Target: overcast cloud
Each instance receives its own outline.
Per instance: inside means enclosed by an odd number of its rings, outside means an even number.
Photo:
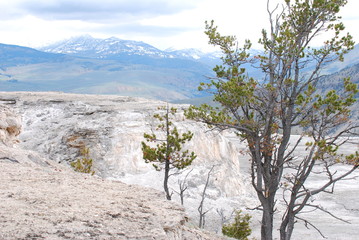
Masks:
[[[94,1],[88,0],[36,0],[34,1],[22,1],[18,2],[16,7],[29,14],[34,15],[47,20],[79,20],[96,22],[106,20],[104,21],[112,22],[115,20],[127,19],[128,17],[137,18],[143,18],[157,16],[174,14],[195,7],[194,1],[172,0],[109,0]]]
[[[0,8],[2,12],[0,16],[0,42],[4,43],[35,47],[74,36],[89,34],[95,37],[105,38],[113,36],[124,39],[143,41],[161,49],[170,47],[181,48],[208,48],[207,39],[204,33],[204,21],[214,19],[222,33],[236,35],[241,42],[248,37],[256,44],[262,28],[266,27],[267,21],[266,4],[267,0],[256,0],[252,1],[238,0],[98,0],[0,0]],[[342,13],[345,25],[357,41],[359,41],[359,16],[357,12],[359,8],[359,0],[349,0],[348,4]],[[278,0],[271,0],[273,6]]]

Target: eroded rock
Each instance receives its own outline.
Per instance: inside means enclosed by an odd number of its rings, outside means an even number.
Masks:
[[[24,122],[23,131],[20,137],[22,146],[27,149],[31,149],[46,155],[50,159],[59,162],[70,162],[79,158],[81,148],[86,147],[90,149],[90,156],[94,161],[95,173],[104,178],[121,178],[126,175],[145,174],[154,169],[143,161],[140,141],[144,141],[143,133],[150,132],[157,126],[152,117],[159,107],[166,104],[163,102],[131,97],[67,94],[61,93],[2,93],[8,98],[17,98],[16,103],[13,107],[21,114]],[[215,178],[214,186],[221,196],[233,196],[246,194],[247,190],[243,185],[240,161],[245,162],[246,157],[240,154],[244,149],[240,149],[243,145],[233,143],[229,136],[210,131],[202,124],[186,120],[183,115],[183,109],[188,106],[182,105],[175,105],[179,110],[175,123],[180,131],[192,131],[195,135],[187,147],[198,155],[192,166],[205,172],[213,165],[217,166],[213,178]],[[205,176],[200,174],[201,182],[205,181]]]
[[[15,114],[9,107],[2,105],[0,105],[0,142],[5,145],[8,146],[12,146],[18,142],[17,136],[20,134],[21,130],[21,118],[20,116]]]
[[[161,192],[155,190],[134,185],[129,185],[116,181],[103,180],[102,178],[74,172],[67,167],[45,159],[37,153],[13,146],[21,130],[20,117],[7,107],[1,106],[1,120],[0,169],[0,217],[0,239],[131,239],[161,239],[165,240],[196,239],[222,239],[214,234],[205,233],[189,225],[183,208],[173,202],[167,201]]]
[[[194,228],[187,226],[187,219],[182,207],[165,199],[161,193],[154,190],[133,185],[129,185],[119,182],[105,180],[85,174],[76,173],[57,165],[47,166],[32,164],[20,160],[8,161],[14,157],[0,159],[0,177],[3,181],[0,185],[0,239],[60,239],[164,239],[221,239],[216,236],[204,233]]]

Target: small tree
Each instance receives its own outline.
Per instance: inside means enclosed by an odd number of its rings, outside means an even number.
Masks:
[[[169,109],[168,104],[167,107],[160,108],[160,110],[164,110],[165,114],[155,114],[153,117],[159,121],[156,129],[160,134],[159,138],[155,133],[149,134],[145,133],[144,136],[147,142],[141,142],[142,146],[143,158],[146,163],[151,163],[155,169],[159,171],[164,168],[164,189],[167,199],[171,201],[171,195],[168,186],[168,181],[170,176],[170,171],[173,169],[183,169],[191,164],[196,157],[193,151],[190,154],[188,150],[182,150],[182,145],[191,140],[194,135],[189,131],[180,135],[177,129],[170,120],[170,117],[175,115],[177,109],[173,108]],[[156,148],[146,143],[157,143]]]
[[[193,170],[192,168],[185,176],[183,180],[178,179],[179,192],[178,190],[178,192],[174,190],[176,194],[177,193],[179,195],[182,207],[184,204],[184,194],[187,189],[188,189],[187,180],[186,182],[188,175],[189,177],[189,175]]]
[[[92,167],[93,167],[93,161],[90,157],[90,153],[89,148],[85,147],[84,147],[80,149],[80,153],[82,157],[73,162],[70,163],[71,167],[74,168],[75,171],[83,173],[88,173],[94,176],[95,172]]]
[[[221,107],[216,109],[210,106],[192,107],[186,112],[187,117],[206,123],[210,126],[221,130],[231,129],[237,133],[238,137],[246,141],[251,159],[251,182],[260,203],[258,209],[262,211],[261,240],[273,240],[273,229],[280,229],[280,240],[290,240],[294,227],[298,219],[308,225],[315,226],[298,215],[305,207],[329,213],[320,206],[309,203],[312,196],[324,192],[333,192],[335,183],[346,177],[359,167],[359,152],[345,156],[337,152],[359,126],[350,121],[351,109],[356,100],[357,86],[346,77],[338,85],[338,90],[331,89],[322,95],[316,91],[323,67],[330,62],[343,59],[343,55],[353,48],[354,43],[350,34],[343,34],[344,26],[337,15],[339,11],[347,2],[346,0],[285,0],[281,8],[270,9],[268,0],[267,7],[269,18],[269,30],[262,30],[262,37],[259,42],[263,46],[264,52],[255,56],[250,54],[251,42],[247,39],[243,48],[239,48],[235,36],[221,36],[213,22],[206,24],[206,33],[209,38],[209,43],[220,47],[224,55],[222,64],[214,68],[216,75],[209,83],[201,83],[200,89],[214,94],[214,99]],[[277,190],[282,187],[284,192],[282,202],[285,206],[280,226],[274,226],[274,215],[277,210],[278,198]],[[255,79],[247,75],[245,66],[257,61],[257,66],[263,73],[263,79]],[[314,187],[307,184],[307,179],[316,174],[327,177],[327,181],[320,187]],[[311,48],[311,42],[323,32],[332,36],[319,48]],[[346,172],[340,174],[332,167],[340,162],[352,165]],[[298,140],[290,141],[292,132],[299,129],[303,131]],[[295,154],[299,144],[305,144],[307,149],[299,155]]]
[[[248,213],[243,215],[241,211],[239,209],[236,213],[234,221],[232,224],[227,224],[223,225],[222,229],[222,233],[227,236],[230,237],[242,240],[248,240],[248,236],[250,235],[252,231],[250,227],[250,221],[251,217]]]
[[[215,166],[216,165],[213,165],[207,174],[207,177],[206,182],[204,188],[202,192],[200,204],[198,208],[199,216],[199,228],[204,228],[205,224],[205,215],[211,210],[209,209],[206,211],[204,211],[204,201],[206,198],[206,191],[209,184],[211,173],[213,170]]]

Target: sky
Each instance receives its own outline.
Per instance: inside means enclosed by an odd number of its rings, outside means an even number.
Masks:
[[[204,33],[205,21],[214,20],[222,34],[235,35],[241,43],[246,39],[252,39],[254,49],[259,47],[257,41],[263,28],[267,27],[268,22],[267,5],[267,0],[123,0],[0,0],[0,43],[20,45],[30,47],[38,47],[72,37],[87,34],[97,38],[108,38],[113,36],[121,39],[142,41],[152,45],[162,50],[169,48],[181,49],[188,48],[198,48],[205,51],[210,51],[214,48],[209,47],[207,37]],[[347,30],[352,34],[357,43],[359,42],[359,0],[350,0],[340,14]],[[270,8],[274,8],[279,0],[271,0]]]

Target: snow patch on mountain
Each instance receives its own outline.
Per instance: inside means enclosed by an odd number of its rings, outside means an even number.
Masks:
[[[146,56],[158,58],[173,58],[188,59],[198,61],[208,61],[208,59],[219,59],[221,55],[219,52],[205,53],[198,49],[191,48],[178,50],[173,48],[167,49],[163,51],[141,41],[124,40],[114,37],[103,39],[94,38],[89,35],[81,35],[83,36],[74,37],[40,48],[39,50],[52,53],[60,53],[84,57],[97,58],[103,59],[104,58],[111,58],[122,55],[131,55]]]
[[[170,57],[166,53],[150,45],[140,41],[123,40],[115,37],[104,39],[93,38],[92,36],[88,35],[84,35],[75,37],[52,44],[39,49],[46,52],[69,54],[78,56],[98,58],[109,58],[114,56],[123,54],[132,55],[146,55],[154,57]]]

